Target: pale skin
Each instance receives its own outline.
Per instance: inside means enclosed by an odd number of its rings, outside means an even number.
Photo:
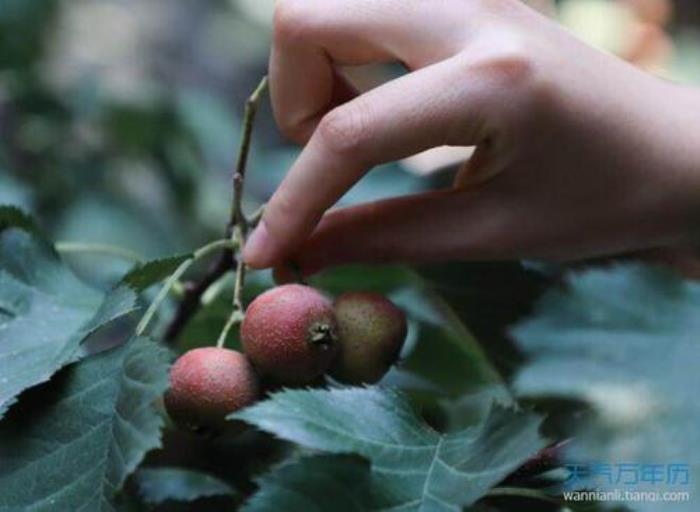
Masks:
[[[533,258],[569,261],[604,255],[687,243],[695,240],[700,225],[700,91],[656,78],[614,57],[588,47],[558,25],[516,0],[283,0],[276,3],[273,47],[270,62],[270,84],[274,115],[283,134],[305,147],[269,202],[261,222],[246,244],[243,257],[250,266],[262,269],[294,261],[305,275],[338,264]],[[442,145],[478,147],[475,156],[463,167],[451,189],[331,210],[332,205],[373,166]],[[337,71],[339,66],[401,61],[408,74],[359,95]]]

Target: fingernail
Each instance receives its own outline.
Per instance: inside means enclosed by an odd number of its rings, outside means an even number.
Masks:
[[[264,222],[260,222],[256,228],[248,238],[244,247],[243,254],[243,258],[246,263],[247,264],[253,267],[262,267],[265,263],[265,252],[270,248],[270,239],[269,234],[265,226]]]

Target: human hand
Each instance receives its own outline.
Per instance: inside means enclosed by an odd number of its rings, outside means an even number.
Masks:
[[[273,108],[282,132],[306,146],[266,208],[262,221],[247,243],[243,256],[252,267],[270,267],[292,259],[308,274],[330,265],[354,262],[416,262],[477,259],[536,258],[568,260],[684,242],[690,238],[698,215],[700,184],[700,100],[696,91],[650,76],[619,60],[584,45],[560,27],[516,0],[381,0],[285,0],[277,3],[270,73]],[[477,146],[476,153],[458,175],[454,188],[325,212],[374,165],[405,157],[440,145]],[[411,72],[359,96],[337,70],[336,66],[401,61]]]

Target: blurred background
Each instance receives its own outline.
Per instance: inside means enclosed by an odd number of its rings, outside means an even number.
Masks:
[[[37,215],[56,240],[106,243],[123,246],[147,258],[186,249],[221,234],[230,199],[230,170],[235,156],[243,101],[266,71],[274,0],[3,0],[0,7],[0,202],[16,204]],[[529,0],[532,6],[559,20],[592,44],[617,54],[654,73],[689,83],[700,83],[700,4],[695,0]],[[298,151],[279,136],[266,103],[259,115],[247,188],[250,209],[270,194]],[[356,202],[417,191],[435,183],[419,176],[454,159],[454,154],[433,153],[376,170],[342,200]],[[95,281],[106,281],[126,268],[126,261],[85,260],[82,271]],[[396,69],[375,67],[352,70],[352,78],[366,88],[388,79]]]

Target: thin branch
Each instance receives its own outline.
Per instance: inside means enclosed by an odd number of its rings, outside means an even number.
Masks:
[[[243,211],[242,207],[243,191],[248,157],[255,118],[261,97],[267,86],[267,77],[264,77],[246,102],[243,121],[243,127],[237,163],[233,178],[233,196],[229,227],[232,239],[238,245],[239,249],[243,248],[250,226],[250,222]],[[232,306],[232,311],[217,340],[217,344],[219,348],[223,347],[231,327],[241,324],[245,316],[245,310],[242,299],[242,293],[245,283],[246,265],[239,257],[236,267]]]
[[[165,342],[174,343],[202,304],[202,299],[207,290],[222,277],[230,271],[236,269],[236,278],[234,292],[234,306],[232,314],[222,332],[223,340],[236,322],[235,316],[242,315],[243,311],[242,302],[240,297],[245,277],[245,267],[243,263],[238,261],[233,250],[225,250],[199,281],[187,287],[183,298],[164,336]],[[260,100],[267,87],[267,77],[264,77],[246,102],[242,124],[242,129],[239,152],[233,177],[233,195],[230,215],[226,230],[226,238],[233,240],[239,248],[243,246],[248,229],[258,223],[246,218],[242,208],[243,188],[248,157],[250,150],[253,127]]]
[[[227,250],[233,250],[232,241],[227,239],[213,241],[212,242],[194,251],[191,257],[184,261],[180,265],[168,278],[163,285],[145,313],[136,328],[136,335],[139,336],[145,332],[158,309],[172,288],[192,265],[199,260],[218,250],[224,249]]]
[[[174,343],[191,319],[196,313],[201,305],[202,297],[209,288],[236,265],[235,259],[231,250],[224,250],[219,257],[208,269],[198,282],[186,285],[183,299],[180,303],[175,314],[164,335],[164,340],[170,344]]]
[[[241,226],[244,237],[247,233],[247,221],[242,209],[242,204],[243,188],[254,123],[261,97],[266,90],[268,81],[265,75],[246,102],[244,111],[243,124],[240,143],[240,148],[233,178],[233,198],[229,222],[232,232],[234,227]]]
[[[261,220],[266,206],[266,204],[263,204],[247,218],[247,223],[249,228],[252,229],[256,227]]]

